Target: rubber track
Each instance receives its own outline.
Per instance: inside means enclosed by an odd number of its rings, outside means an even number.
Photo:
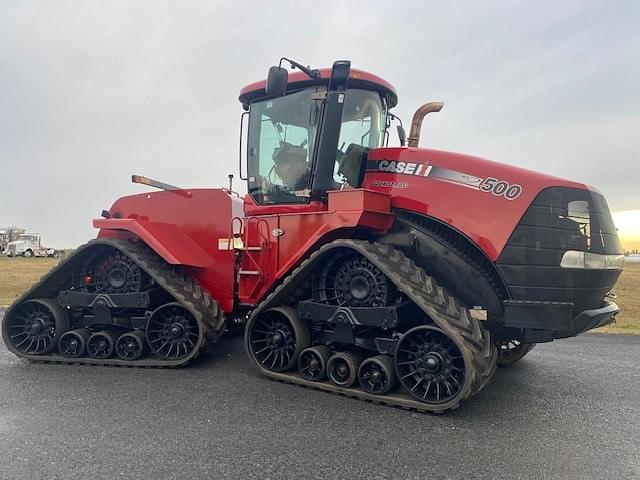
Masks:
[[[489,381],[496,369],[497,350],[489,332],[482,326],[480,321],[471,317],[467,308],[452,295],[442,288],[417,265],[400,251],[391,246],[360,240],[350,240],[340,239],[324,245],[303,262],[253,311],[248,324],[264,310],[283,303],[296,288],[296,281],[308,275],[312,268],[331,250],[338,248],[348,248],[357,252],[377,265],[403,293],[421,308],[426,315],[453,340],[461,350],[467,368],[465,383],[460,394],[449,402],[437,405],[426,404],[418,401],[406,393],[400,392],[384,395],[371,395],[357,388],[340,388],[328,382],[310,382],[293,372],[281,373],[271,372],[261,367],[253,358],[249,350],[248,341],[245,335],[245,347],[250,358],[261,372],[272,379],[301,385],[361,399],[412,410],[437,413],[458,408],[460,402],[479,392]]]
[[[129,257],[137,264],[157,283],[193,314],[198,324],[200,334],[198,342],[191,355],[179,360],[164,360],[151,354],[146,358],[133,361],[122,360],[116,357],[105,359],[94,359],[89,357],[69,358],[54,354],[40,355],[29,355],[18,352],[3,338],[9,349],[19,357],[35,362],[133,367],[177,367],[186,365],[218,340],[225,328],[225,317],[217,302],[192,278],[183,274],[176,268],[168,264],[144,243],[135,241],[108,239],[97,239],[80,246],[72,256],[62,262],[45,276],[5,312],[4,319],[7,319],[12,307],[31,298],[42,282],[53,281],[57,272],[80,255],[93,247],[106,245],[116,249]]]
[[[498,342],[498,354],[497,365],[505,367],[510,366],[519,361],[531,351],[536,345],[535,343],[521,343],[519,350],[515,353],[506,354],[500,349],[500,345]]]

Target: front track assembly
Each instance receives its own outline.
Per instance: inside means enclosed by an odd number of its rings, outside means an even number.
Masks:
[[[460,402],[479,392],[487,383],[495,371],[498,352],[489,333],[458,300],[441,287],[418,266],[400,251],[388,245],[358,240],[337,240],[322,247],[303,262],[251,313],[245,332],[245,347],[249,356],[261,373],[272,379],[402,408],[437,413],[458,408]],[[306,322],[301,320],[294,309],[300,286],[309,281],[313,271],[319,271],[324,258],[336,249],[352,251],[377,267],[403,296],[419,308],[419,320],[413,317],[411,326],[399,329],[393,348],[371,353],[357,346],[333,345],[331,350],[325,345],[311,345]],[[352,283],[356,294],[363,289],[359,280]]]
[[[31,361],[148,367],[175,367],[185,365],[218,339],[225,329],[225,318],[216,301],[192,279],[166,263],[154,252],[142,242],[108,239],[97,239],[79,247],[73,255],[62,262],[45,276],[7,310],[2,321],[2,336],[10,351],[20,357]]]

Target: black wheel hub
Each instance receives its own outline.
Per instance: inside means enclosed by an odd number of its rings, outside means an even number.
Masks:
[[[249,334],[250,348],[257,362],[264,368],[274,371],[283,371],[289,366],[295,354],[296,346],[296,340],[293,328],[286,319],[282,316],[274,314],[265,314],[260,317],[251,325]]]
[[[92,335],[87,342],[87,353],[94,358],[107,358],[112,355],[114,347],[112,338],[108,336],[110,334],[98,332]]]
[[[448,402],[457,396],[461,391],[465,381],[465,366],[463,357],[458,347],[444,332],[437,328],[429,326],[413,328],[403,336],[398,344],[396,354],[396,369],[400,380],[403,385],[414,397],[423,402],[437,404]]]
[[[42,354],[49,350],[53,344],[56,333],[55,319],[52,313],[45,305],[33,301],[29,301],[17,306],[11,311],[7,320],[7,332],[9,341],[15,349],[22,353],[29,354]]]
[[[377,395],[387,393],[391,387],[393,373],[388,369],[392,367],[390,361],[386,367],[374,358],[363,361],[358,372],[358,379],[361,387],[369,393],[375,394]]]
[[[146,350],[146,346],[144,342],[144,338],[142,332],[138,331],[132,331],[121,335],[117,340],[115,349],[118,356],[119,357],[125,360],[136,360],[143,356]]]
[[[60,353],[66,357],[76,358],[81,356],[84,352],[85,346],[85,335],[88,336],[88,333],[82,334],[77,331],[68,331],[61,336],[58,344]]]
[[[114,252],[99,258],[92,267],[93,275],[88,275],[92,282],[90,286],[94,293],[104,293],[108,294],[121,293],[133,293],[143,291],[145,283],[148,277],[135,262],[125,255],[120,252]]]
[[[199,330],[197,322],[191,313],[180,305],[171,304],[167,306],[162,307],[154,312],[148,323],[146,335],[150,348],[155,354],[168,359],[181,359],[186,357],[192,353],[198,343],[199,335]]]
[[[125,270],[119,267],[115,267],[108,271],[107,276],[107,281],[110,287],[114,289],[120,289],[126,284],[127,280],[127,274]]]
[[[345,358],[335,357],[331,362],[331,364],[328,368],[327,374],[332,381],[336,384],[340,386],[350,383],[350,379],[355,376],[355,372],[353,372],[349,364]]]
[[[329,260],[323,269],[319,270],[314,277],[314,300],[335,305],[357,307],[379,307],[389,305],[394,298],[394,288],[382,271],[370,261],[357,254],[350,253],[341,255]]]
[[[325,366],[323,361],[315,351],[308,349],[301,353],[299,361],[299,369],[305,378],[313,381],[321,379],[325,375],[324,368]]]

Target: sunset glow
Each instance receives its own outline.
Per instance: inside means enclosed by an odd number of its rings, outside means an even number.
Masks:
[[[624,249],[627,251],[640,250],[640,209],[636,210],[629,210],[612,213],[614,222],[618,230],[618,233]]]

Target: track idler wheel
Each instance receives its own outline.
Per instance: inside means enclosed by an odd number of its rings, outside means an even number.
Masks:
[[[401,337],[396,349],[395,362],[399,380],[411,395],[422,402],[437,405],[453,402],[464,390],[469,383],[471,379],[467,378],[467,371],[464,359],[460,349],[457,344],[440,329],[432,326],[418,326],[408,331]]]
[[[321,345],[308,348],[301,352],[298,359],[298,367],[299,371],[304,378],[311,381],[320,381],[326,376],[326,365],[331,354],[331,350],[327,346]]]
[[[100,331],[92,334],[88,339],[86,348],[88,356],[98,359],[105,359],[111,357],[114,351],[115,342],[117,337],[113,332],[107,331]]]
[[[23,302],[10,309],[7,313],[2,325],[2,334],[7,344],[22,354],[39,355],[50,353],[57,345],[58,337],[69,328],[69,320],[67,314],[54,299],[36,299]]]
[[[384,355],[378,355],[364,360],[358,370],[358,377],[359,385],[367,392],[373,394],[380,395],[388,393],[394,387],[396,382],[395,378],[395,374],[391,357]]]
[[[502,340],[497,343],[498,355],[497,364],[501,366],[506,366],[511,365],[520,360],[526,355],[535,347],[536,343],[523,343],[517,340]]]
[[[146,331],[146,338],[152,352],[156,355],[166,359],[177,360],[190,356],[199,343],[200,334],[197,321],[191,312],[178,303],[168,303],[155,310],[149,319]]]
[[[134,330],[123,334],[117,339],[115,346],[115,350],[118,357],[124,360],[138,360],[147,352],[147,345],[145,336],[143,332],[138,330]]]
[[[300,353],[310,345],[310,337],[308,328],[305,322],[299,318],[295,310],[289,307],[275,307],[264,312],[251,320],[245,332],[245,345],[252,359],[264,369],[276,372],[286,371],[296,366]]]
[[[332,383],[338,386],[346,388],[351,387],[357,379],[358,370],[362,361],[362,357],[354,352],[335,352],[329,359],[327,363],[327,376]]]
[[[89,331],[83,328],[84,329],[78,329],[65,332],[58,340],[58,350],[62,356],[69,358],[78,358],[83,356],[86,350],[86,346],[90,335]]]

